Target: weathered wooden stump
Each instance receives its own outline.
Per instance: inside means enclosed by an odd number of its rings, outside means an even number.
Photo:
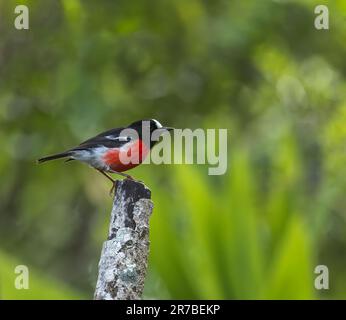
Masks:
[[[149,219],[153,208],[153,204],[151,200],[151,192],[143,183],[127,179],[121,181],[117,181],[115,196],[112,209],[108,240],[104,242],[99,263],[99,273],[95,292],[94,299],[99,300],[117,300],[140,299],[144,288],[144,284],[147,268],[149,249]]]

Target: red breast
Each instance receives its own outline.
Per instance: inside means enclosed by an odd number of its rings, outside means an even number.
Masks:
[[[110,166],[111,169],[115,171],[122,172],[128,170],[137,166],[145,159],[148,154],[150,150],[144,143],[142,140],[139,139],[126,145],[120,148],[116,148],[110,149],[103,155],[103,160],[106,164]],[[126,159],[126,163],[122,163],[121,159]]]

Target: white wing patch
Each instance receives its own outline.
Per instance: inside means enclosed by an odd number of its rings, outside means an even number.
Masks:
[[[160,123],[160,122],[154,119],[151,120],[156,124],[157,128],[162,128],[163,127]]]
[[[106,138],[110,140],[119,141],[126,142],[131,141],[131,137],[125,136],[117,136],[109,135],[104,138]]]

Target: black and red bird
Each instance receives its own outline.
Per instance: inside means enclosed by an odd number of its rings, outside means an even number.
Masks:
[[[122,173],[137,166],[143,162],[150,150],[158,140],[152,140],[151,136],[154,131],[160,135],[173,129],[169,127],[164,127],[155,119],[150,120],[142,120],[134,122],[127,127],[116,128],[104,132],[83,142],[79,145],[64,152],[45,157],[38,159],[38,163],[42,163],[48,161],[61,158],[67,158],[67,161],[77,160],[86,163],[100,172],[113,182],[116,182],[105,172],[119,174],[128,178],[133,179],[129,174]],[[142,139],[145,132],[149,133],[149,138]],[[125,157],[128,161],[122,161]],[[132,132],[137,134],[129,134]]]

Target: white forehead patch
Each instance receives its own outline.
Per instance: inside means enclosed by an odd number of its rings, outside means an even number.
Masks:
[[[160,123],[160,122],[154,119],[151,120],[156,124],[157,128],[162,128],[163,127]]]

